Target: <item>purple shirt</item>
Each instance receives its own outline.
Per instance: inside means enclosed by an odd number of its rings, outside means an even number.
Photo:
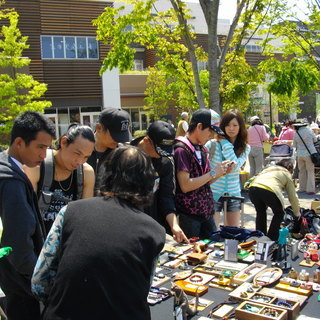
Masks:
[[[182,192],[178,182],[177,185],[177,189],[175,197],[175,201],[177,212],[198,216],[208,220],[214,212],[214,207],[213,196],[210,188],[210,184],[208,183],[195,190],[185,193]],[[206,149],[202,147],[202,164],[200,164],[195,153],[190,150],[186,150],[181,147],[177,147],[174,152],[174,157],[176,172],[185,171],[189,173],[191,178],[199,177],[210,171],[210,165],[208,161],[208,153]]]

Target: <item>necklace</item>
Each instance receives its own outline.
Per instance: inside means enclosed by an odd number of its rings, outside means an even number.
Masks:
[[[66,189],[62,187],[62,184],[61,184],[59,180],[58,183],[61,189],[66,192],[67,191],[71,188],[73,180],[73,170],[71,174],[71,179],[69,185]]]

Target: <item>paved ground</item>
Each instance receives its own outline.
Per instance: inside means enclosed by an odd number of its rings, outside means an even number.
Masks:
[[[243,191],[243,195],[246,199],[244,206],[244,226],[245,228],[255,230],[255,223],[256,213],[254,207],[249,198],[247,193]],[[316,195],[308,195],[304,193],[298,193],[299,200],[300,204],[300,207],[305,208],[311,208],[311,201],[315,199],[315,198],[319,198],[320,200],[320,192],[318,187]],[[272,217],[272,214],[270,209],[268,209],[268,221],[270,221]],[[290,206],[290,204],[286,197],[286,205]]]

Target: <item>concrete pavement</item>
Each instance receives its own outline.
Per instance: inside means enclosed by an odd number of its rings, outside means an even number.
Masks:
[[[248,229],[255,230],[255,223],[256,213],[255,209],[248,196],[247,192],[243,191],[242,194],[245,198],[246,199],[244,205],[244,227]],[[305,193],[298,193],[299,200],[300,204],[300,207],[304,208],[308,208],[311,209],[311,203],[315,198],[319,198],[320,200],[320,195],[319,188],[317,188],[317,193],[314,195],[308,195]],[[269,224],[272,218],[272,212],[270,208],[268,208],[268,220]],[[286,196],[285,200],[286,206],[289,206],[290,204]]]

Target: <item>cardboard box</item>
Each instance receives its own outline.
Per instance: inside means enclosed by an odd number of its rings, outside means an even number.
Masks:
[[[315,213],[320,214],[320,201],[313,200],[311,203],[311,209],[315,211]]]

